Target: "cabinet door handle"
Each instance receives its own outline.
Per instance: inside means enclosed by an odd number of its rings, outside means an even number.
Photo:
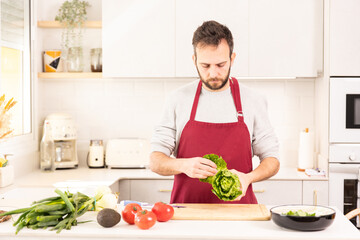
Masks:
[[[317,203],[317,190],[314,190],[313,193],[313,203],[316,207]]]
[[[257,189],[259,190],[256,189],[252,191],[255,193],[264,193],[265,191],[265,189]]]
[[[162,192],[171,192],[173,190],[169,189],[160,189],[157,191]]]

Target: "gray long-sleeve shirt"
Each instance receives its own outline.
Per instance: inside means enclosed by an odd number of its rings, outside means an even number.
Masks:
[[[158,125],[155,126],[153,136],[151,140],[151,150],[162,152],[168,156],[172,155],[177,156],[177,151],[182,131],[189,119],[195,95],[199,80],[187,84],[171,93],[166,103],[161,120]],[[252,149],[252,154],[258,156],[261,160],[267,157],[274,157],[279,159],[279,142],[269,119],[267,109],[267,103],[264,97],[258,94],[253,90],[239,83],[241,100],[245,123],[248,127]],[[220,92],[210,92],[202,87],[195,119],[197,121],[217,123],[237,122],[237,114],[230,88]]]

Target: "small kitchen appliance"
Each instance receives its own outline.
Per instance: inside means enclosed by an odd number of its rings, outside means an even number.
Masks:
[[[56,113],[46,116],[45,122],[49,123],[51,127],[51,134],[54,141],[55,149],[55,169],[68,168],[74,168],[78,166],[77,147],[76,141],[77,137],[75,124],[70,114],[63,113]]]
[[[90,140],[89,154],[88,155],[87,162],[89,167],[92,168],[100,168],[104,167],[104,153],[103,140]]]
[[[112,139],[107,142],[106,149],[106,165],[110,168],[145,168],[149,165],[150,144],[147,139],[135,138],[124,138],[122,139]]]

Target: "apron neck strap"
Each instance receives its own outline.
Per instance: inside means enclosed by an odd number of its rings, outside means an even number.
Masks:
[[[239,122],[243,122],[243,114],[241,100],[240,95],[240,91],[238,82],[236,78],[232,77],[230,80],[230,85],[232,94],[236,109],[237,113],[237,117]]]
[[[243,115],[241,102],[240,93],[239,87],[237,79],[232,77],[232,78],[229,79],[230,85],[231,90],[236,109],[237,113],[237,117],[239,122],[242,122],[243,120]],[[199,82],[196,92],[196,93],[191,112],[190,120],[195,120],[195,117],[198,104],[202,86],[202,83],[200,79]]]
[[[201,91],[202,85],[201,79],[200,78],[199,82],[195,96],[195,98],[193,104],[191,113],[190,120],[195,120],[195,117],[198,104]]]

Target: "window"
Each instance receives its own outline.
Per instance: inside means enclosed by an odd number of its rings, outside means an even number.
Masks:
[[[0,19],[1,17],[0,32],[0,96],[4,94],[6,95],[6,101],[13,97],[18,102],[11,110],[12,117],[11,126],[14,130],[12,135],[19,135],[26,134],[31,132],[31,82],[30,59],[30,0],[1,0],[0,10]]]

